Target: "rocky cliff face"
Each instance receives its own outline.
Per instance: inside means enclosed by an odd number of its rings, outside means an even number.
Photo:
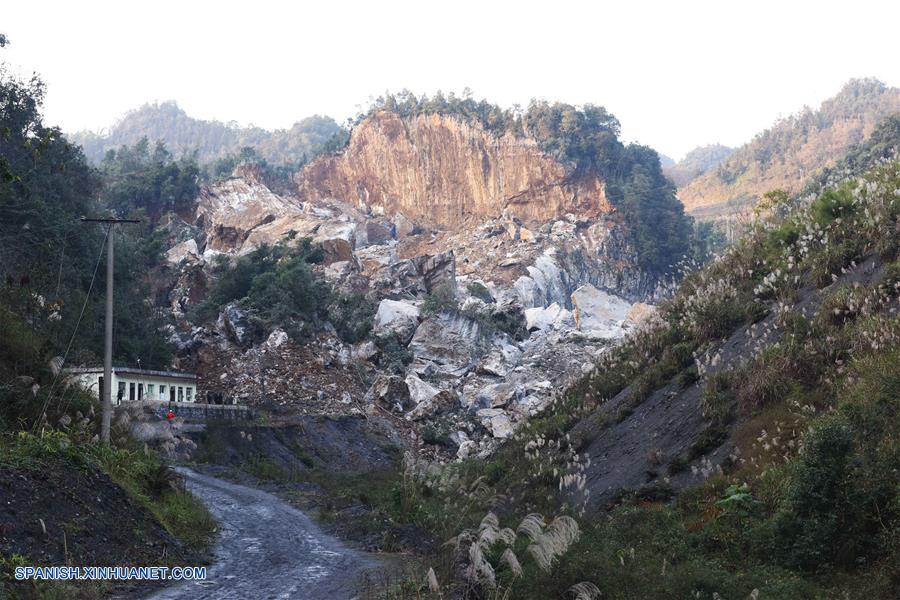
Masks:
[[[393,215],[400,212],[413,219],[452,229],[472,220],[497,217],[507,211],[527,223],[544,222],[572,213],[584,217],[596,217],[612,210],[605,196],[603,182],[595,177],[573,182],[566,167],[544,154],[534,141],[517,138],[511,134],[495,136],[480,127],[449,116],[435,114],[404,118],[392,113],[380,113],[368,118],[355,128],[347,148],[338,155],[322,157],[295,176],[299,197],[309,199],[341,199],[378,214]]]

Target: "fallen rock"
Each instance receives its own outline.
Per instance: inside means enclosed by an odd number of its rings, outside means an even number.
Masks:
[[[632,305],[625,317],[626,322],[636,325],[640,325],[650,319],[658,313],[658,309],[652,305],[638,302]]]
[[[183,261],[192,262],[196,261],[200,259],[200,253],[195,239],[189,239],[174,246],[166,252],[166,259],[170,264],[177,265]]]
[[[402,413],[410,406],[410,397],[408,387],[404,380],[397,376],[379,375],[364,396],[364,402],[371,405],[377,404],[389,410]]]
[[[367,242],[370,245],[383,245],[393,238],[392,234],[391,227],[383,223],[379,222],[370,221],[366,223],[365,229]]]
[[[494,438],[505,439],[512,436],[513,432],[512,424],[507,414],[502,410],[494,408],[484,409],[476,411],[476,415],[479,419],[484,427],[490,432]]]
[[[468,435],[465,431],[460,430],[453,432],[448,436],[451,442],[457,446],[461,446],[462,444],[470,439]]]
[[[397,212],[393,218],[394,232],[396,239],[401,239],[413,234],[416,230],[416,226],[414,222],[408,218],[401,212]]]
[[[503,383],[492,384],[484,387],[479,390],[476,396],[477,401],[479,405],[494,408],[504,407],[514,400],[517,396],[516,386],[510,383],[502,382]]]
[[[421,402],[410,410],[406,417],[409,420],[419,420],[435,416],[440,413],[446,412],[451,410],[457,406],[457,401],[456,396],[453,392],[446,390],[439,390],[437,394]]]
[[[287,333],[280,329],[275,329],[269,336],[266,341],[266,345],[272,348],[278,348],[289,340],[289,337]]]
[[[477,442],[468,439],[461,442],[457,451],[457,458],[461,460],[467,459],[477,451],[478,447]]]
[[[438,372],[459,376],[463,375],[471,369],[480,353],[481,331],[480,326],[473,320],[460,314],[445,312],[426,319],[418,326],[409,345],[414,357],[413,369],[422,374],[432,364]]]
[[[411,374],[406,377],[405,382],[408,389],[410,398],[415,405],[417,405],[430,400],[442,392],[440,390],[432,386],[428,383],[422,380],[414,374]]]
[[[217,321],[217,329],[236,345],[245,348],[250,346],[252,342],[252,329],[248,319],[246,313],[234,304],[229,304],[221,312]]]
[[[351,359],[359,361],[367,361],[374,357],[378,353],[378,349],[374,342],[370,340],[365,340],[367,341],[360,342],[352,346],[351,351]]]
[[[355,243],[356,223],[324,223],[318,229],[312,241],[322,248],[324,256],[324,264],[328,265],[335,262],[348,261],[352,260]]]
[[[385,299],[379,303],[375,317],[374,332],[376,336],[383,336],[391,334],[396,334],[402,344],[408,344],[412,338],[418,326],[420,313],[417,307],[407,302]]]
[[[565,327],[572,323],[572,313],[555,303],[543,308],[538,307],[525,309],[524,313],[526,322],[526,328],[530,331]]]
[[[495,375],[499,377],[506,377],[515,367],[519,362],[523,352],[513,344],[505,342],[501,342],[499,346],[494,349],[484,357],[478,366],[478,372],[486,374]]]
[[[599,290],[589,283],[576,289],[571,295],[573,309],[573,315],[577,328],[583,330],[602,330],[616,328],[626,317],[632,304],[623,299]]]

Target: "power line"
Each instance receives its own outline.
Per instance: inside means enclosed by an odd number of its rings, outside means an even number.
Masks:
[[[32,432],[36,433],[39,424],[43,422],[55,388],[63,372],[64,367],[79,327],[84,315],[102,258],[104,249],[107,240],[111,233],[112,224],[108,224],[105,235],[93,272],[88,291],[85,297],[80,313],[60,364],[44,403],[39,417],[33,425]]]

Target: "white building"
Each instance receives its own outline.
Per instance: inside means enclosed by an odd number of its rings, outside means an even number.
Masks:
[[[127,401],[152,401],[193,403],[198,401],[197,392],[197,375],[189,373],[140,369],[125,367],[112,367],[112,403],[117,405]],[[67,373],[84,388],[93,393],[102,401],[104,371],[102,367],[68,368]]]

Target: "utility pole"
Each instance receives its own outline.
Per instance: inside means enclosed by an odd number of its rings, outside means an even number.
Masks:
[[[110,442],[110,432],[112,408],[112,355],[113,321],[114,240],[113,231],[113,225],[120,223],[139,223],[139,220],[106,218],[81,218],[83,222],[107,223],[107,258],[106,281],[105,318],[104,378],[102,397],[101,442],[107,446]]]

